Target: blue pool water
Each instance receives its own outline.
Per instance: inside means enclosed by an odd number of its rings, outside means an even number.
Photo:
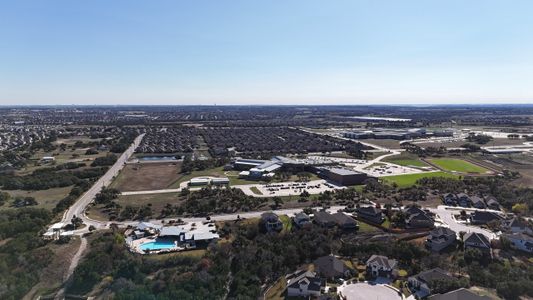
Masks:
[[[144,251],[145,250],[158,250],[167,249],[175,247],[174,241],[172,240],[156,240],[156,241],[144,243],[139,246],[140,249]]]
[[[176,157],[172,156],[144,156],[146,157],[141,157],[140,160],[147,161],[155,161],[162,160],[160,161],[167,160],[177,160]]]

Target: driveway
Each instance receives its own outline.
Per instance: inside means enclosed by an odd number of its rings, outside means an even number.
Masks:
[[[480,233],[486,236],[491,239],[496,239],[497,235],[490,231],[479,227],[459,222],[455,219],[453,215],[458,213],[462,210],[478,210],[476,209],[468,209],[453,207],[453,208],[441,205],[436,208],[429,208],[429,210],[437,215],[441,222],[447,225],[450,229],[454,231],[458,234],[462,231],[467,233],[472,232]]]

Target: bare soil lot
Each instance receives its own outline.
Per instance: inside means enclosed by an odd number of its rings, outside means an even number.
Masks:
[[[142,164],[130,164],[125,166],[124,168],[112,184],[111,187],[115,188],[121,191],[135,191],[161,189],[165,189],[182,177],[182,174],[179,174],[180,168],[180,163],[146,163]]]

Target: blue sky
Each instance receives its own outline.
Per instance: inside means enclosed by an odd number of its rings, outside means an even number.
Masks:
[[[0,104],[329,104],[533,103],[533,1],[493,0],[438,0],[298,1],[205,1],[140,1],[0,0]]]

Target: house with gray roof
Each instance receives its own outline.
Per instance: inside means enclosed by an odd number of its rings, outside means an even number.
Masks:
[[[470,220],[471,224],[478,225],[485,225],[493,221],[501,221],[505,220],[498,214],[493,212],[487,211],[474,211],[470,216]]]
[[[314,223],[322,227],[329,228],[334,227],[337,223],[336,219],[334,218],[332,214],[331,214],[326,211],[319,211],[314,213],[313,220]]]
[[[455,232],[449,228],[445,227],[437,227],[431,231],[426,241],[426,245],[431,251],[438,252],[442,250],[455,243],[457,236]]]
[[[471,203],[473,207],[480,209],[485,209],[486,207],[486,205],[484,199],[478,196],[472,196],[471,199]]]
[[[512,233],[523,233],[533,235],[533,227],[525,220],[517,217],[511,218],[513,219],[503,221],[502,224],[502,229],[505,231]]]
[[[440,281],[453,281],[458,280],[447,272],[439,268],[435,268],[433,269],[424,271],[417,274],[408,278],[408,283],[410,288],[417,291],[417,295],[422,298],[428,295],[432,294],[432,289],[434,288],[435,282]]]
[[[388,257],[379,255],[372,255],[366,262],[366,271],[368,276],[373,278],[382,277],[390,278],[394,277],[397,265],[397,261],[393,259],[389,259]]]
[[[295,214],[294,218],[293,216],[293,221],[296,226],[300,228],[305,226],[311,223],[311,221],[310,217],[306,214],[302,212]]]
[[[530,236],[523,233],[514,233],[510,234],[503,234],[502,237],[510,242],[511,248],[529,253],[533,253],[533,237]]]
[[[403,210],[406,215],[406,219],[405,222],[406,228],[432,228],[434,225],[434,221],[432,217],[425,211],[415,206],[410,206]]]
[[[337,225],[339,229],[348,230],[357,230],[359,226],[357,222],[351,217],[342,212],[338,212],[332,215],[335,220]]]
[[[379,224],[383,223],[384,219],[383,213],[382,213],[381,209],[377,208],[373,206],[363,206],[356,209],[357,217],[360,218],[365,221],[368,221],[375,224]]]
[[[317,277],[315,273],[308,271],[304,270],[300,270],[286,276],[287,284],[287,297],[309,297],[313,296],[316,297],[320,296],[322,287],[326,284],[321,278]]]
[[[332,255],[327,255],[329,256],[324,256],[316,259],[313,263],[315,267],[315,271],[322,277],[327,278],[340,278],[350,275],[350,269],[339,259]]]
[[[472,232],[465,234],[464,239],[464,246],[465,250],[470,248],[474,249],[478,249],[482,251],[483,253],[490,254],[491,252],[491,244],[489,238],[484,235],[480,233]]]
[[[276,231],[280,231],[283,227],[283,225],[278,215],[272,212],[266,212],[261,215],[261,220],[260,222],[263,227],[267,232]]]

